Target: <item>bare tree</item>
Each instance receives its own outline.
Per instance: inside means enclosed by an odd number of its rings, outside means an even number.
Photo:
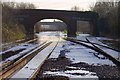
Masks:
[[[106,25],[104,26],[108,27],[106,28],[110,30],[109,35],[111,32],[111,36],[115,36],[118,35],[118,2],[115,1],[117,0],[112,1],[110,0],[106,0],[106,2],[103,0],[98,0],[95,5],[94,4],[92,8],[91,6],[91,10],[97,12],[98,13],[100,17],[99,20],[101,20],[103,22],[103,20],[106,22],[104,22]],[[102,26],[101,26],[99,27],[104,27]]]
[[[70,9],[74,11],[79,11],[79,7],[78,6],[74,6]]]
[[[3,2],[1,3],[2,5],[2,25],[3,23],[2,28],[2,33],[3,31],[2,37],[2,41],[5,42],[9,42],[14,41],[18,39],[21,39],[25,37],[25,29],[23,25],[19,23],[18,19],[17,19],[13,13],[13,10],[16,9],[33,9],[36,7],[32,4],[28,3],[22,3],[8,2]]]
[[[35,9],[36,7],[35,8],[34,4],[29,3],[25,3],[21,2],[23,3],[16,3],[16,8],[19,9]]]

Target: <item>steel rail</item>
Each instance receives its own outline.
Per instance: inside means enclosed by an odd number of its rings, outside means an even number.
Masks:
[[[96,46],[94,46],[96,45],[92,43],[87,39],[85,40],[89,41],[86,43],[89,43],[93,45],[93,46],[88,45],[81,42],[75,39],[68,38],[64,38],[65,40],[79,44],[80,44],[93,50],[95,50],[95,51],[100,53],[106,57],[118,66],[120,66],[120,61],[113,57],[107,53],[105,52],[101,49]]]
[[[50,53],[42,63],[32,76],[31,75],[30,80],[34,80],[41,69],[41,68],[44,63],[50,56],[57,46],[58,45],[60,38],[59,39],[59,40],[58,40],[56,45],[54,47]]]
[[[115,51],[120,52],[120,50],[107,46],[100,44],[92,42],[91,43],[93,44],[101,46],[106,48],[111,49]],[[76,41],[81,41],[82,42],[89,43],[88,41],[80,40],[76,39]],[[74,38],[69,38],[72,39]]]
[[[0,65],[0,70],[1,68],[0,72],[15,62],[21,58],[25,55],[37,48],[42,45],[46,43],[46,41],[41,44],[32,49],[26,53],[20,56],[15,59],[10,61],[3,64],[2,65],[1,67]]]
[[[34,51],[30,53],[32,54],[27,54],[29,55],[25,56],[21,59],[17,61],[12,65],[8,67],[8,68],[1,72],[0,73],[0,79],[6,79],[13,75],[14,73],[15,75],[15,72],[19,71],[22,67],[26,65],[30,60],[42,50],[51,44],[53,42],[49,42],[45,44],[44,44],[39,47],[39,49],[33,50]]]

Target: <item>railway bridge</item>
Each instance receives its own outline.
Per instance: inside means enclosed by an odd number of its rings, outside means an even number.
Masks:
[[[90,23],[90,26],[92,30],[92,35],[95,36],[99,36],[97,25],[98,15],[97,13],[90,11],[73,11],[59,10],[55,10],[39,9],[15,9],[14,12],[19,21],[25,26],[27,36],[35,35],[34,34],[34,27],[35,23],[41,20],[46,19],[58,19],[64,22],[65,24],[66,22],[67,28],[67,32],[68,30],[67,35],[69,37],[74,37],[76,36],[77,26],[77,22],[78,20],[87,21]]]

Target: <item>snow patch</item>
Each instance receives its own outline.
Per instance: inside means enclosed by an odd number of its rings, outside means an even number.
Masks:
[[[58,76],[65,76],[71,78],[94,78],[98,79],[98,75],[97,77],[96,73],[84,70],[68,70],[64,71],[55,71],[57,72],[46,71],[42,74],[45,76],[45,75]]]

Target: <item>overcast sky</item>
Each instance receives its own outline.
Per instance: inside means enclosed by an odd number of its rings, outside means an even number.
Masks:
[[[95,0],[2,0],[8,2],[14,2],[12,1],[19,2],[27,2],[35,4],[37,8],[42,9],[49,9],[64,10],[71,10],[72,7],[75,6],[79,7],[81,11],[82,10],[89,10],[90,5],[92,5],[97,1]]]

